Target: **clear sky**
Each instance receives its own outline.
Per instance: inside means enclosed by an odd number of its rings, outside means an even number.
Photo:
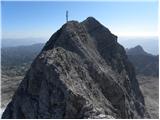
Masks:
[[[150,36],[158,34],[158,1],[154,0],[155,1],[142,2],[144,1],[138,2],[139,1],[125,2],[126,1],[118,2],[79,2],[52,2],[54,1],[47,2],[43,1],[39,2],[35,1],[22,2],[22,1],[17,2],[13,1],[1,2],[2,18],[1,17],[2,23],[2,38],[18,38],[35,37],[39,37],[48,38],[58,29],[65,23],[65,11],[68,10],[69,12],[69,20],[75,20],[82,21],[89,16],[93,16],[108,28],[112,31],[111,32],[119,36]]]

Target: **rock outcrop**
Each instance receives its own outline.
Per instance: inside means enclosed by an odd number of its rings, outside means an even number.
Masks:
[[[40,53],[36,58],[32,64],[25,77],[22,81],[11,101],[3,114],[2,118],[144,118],[145,114],[144,99],[139,87],[132,64],[128,60],[124,49],[121,45],[117,43],[117,36],[113,35],[109,30],[92,17],[90,17],[80,23],[76,21],[70,21],[63,25],[57,32],[53,34]]]

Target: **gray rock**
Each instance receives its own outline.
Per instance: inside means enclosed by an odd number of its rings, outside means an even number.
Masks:
[[[25,77],[22,81],[12,99],[3,114],[2,118],[76,118],[144,118],[146,113],[144,103],[144,99],[139,87],[132,64],[129,62],[124,49],[121,45],[117,43],[117,36],[113,35],[110,31],[93,18],[89,17],[84,21],[80,23],[76,21],[70,21],[63,25],[57,32],[53,34],[40,53],[35,59]]]

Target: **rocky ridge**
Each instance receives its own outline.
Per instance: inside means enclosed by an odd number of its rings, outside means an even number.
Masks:
[[[32,64],[25,77],[22,81],[11,101],[8,105],[1,118],[142,118],[147,117],[144,103],[144,99],[139,87],[132,64],[129,61],[123,47],[117,43],[117,36],[113,35],[109,30],[92,17],[90,17],[80,23],[76,21],[70,21],[63,25],[57,32],[53,34],[40,53],[36,58]]]

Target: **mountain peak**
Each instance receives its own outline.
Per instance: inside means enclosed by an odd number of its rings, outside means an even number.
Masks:
[[[90,27],[93,26],[93,27],[102,26],[102,24],[97,20],[93,17],[89,17],[83,21],[82,24],[89,25]]]
[[[150,55],[148,53],[144,51],[143,47],[139,45],[138,45],[134,47],[129,49],[126,49],[127,54],[130,55]]]
[[[75,44],[81,44],[78,42],[83,41],[84,43],[84,38],[87,44],[88,38],[88,36],[92,37],[95,41],[96,40],[98,45],[97,46],[101,48],[101,45],[99,45],[103,42],[105,44],[110,44],[114,42],[117,42],[117,36],[113,35],[109,30],[109,29],[104,26],[94,18],[92,17],[88,17],[88,18],[83,21],[84,22],[73,21],[69,21],[62,26],[56,33],[51,36],[51,37],[44,47],[43,50],[46,50],[53,49],[54,46],[59,46],[67,48],[72,46],[72,48],[75,47]],[[103,37],[106,36],[108,37]],[[80,40],[77,40],[78,39]]]
[[[117,37],[113,34],[104,26],[92,17],[90,17],[80,23],[76,21],[69,21],[64,25],[55,33],[51,37],[39,55],[37,56],[19,87],[12,100],[7,107],[1,118],[60,118],[91,118],[107,118],[143,118],[145,113],[144,103],[144,99],[140,90],[133,67],[128,60],[123,47],[117,43]]]
[[[79,24],[80,24],[78,21],[72,20],[67,22],[60,28],[63,30],[67,28],[71,28],[69,29],[73,28],[73,27],[78,25]]]
[[[92,22],[99,22],[93,17],[91,16],[89,17],[85,20],[83,21]]]
[[[141,51],[144,51],[143,47],[139,45],[138,45],[134,48]]]

